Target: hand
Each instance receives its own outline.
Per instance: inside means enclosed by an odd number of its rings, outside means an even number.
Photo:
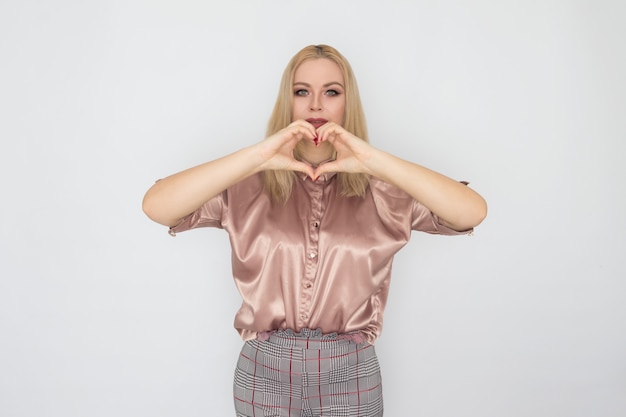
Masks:
[[[257,144],[262,161],[261,170],[282,170],[297,171],[305,173],[311,178],[315,178],[314,169],[309,165],[295,159],[293,151],[300,140],[307,140],[314,141],[318,135],[311,124],[303,120],[297,120],[261,142]]]
[[[335,148],[337,155],[335,160],[321,165],[315,170],[315,178],[324,173],[333,172],[362,173],[373,174],[367,167],[367,162],[371,156],[374,148],[365,141],[352,134],[336,123],[328,122],[317,129],[317,135],[318,145],[324,142],[329,142]]]

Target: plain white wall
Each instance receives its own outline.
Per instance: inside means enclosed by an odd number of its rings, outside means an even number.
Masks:
[[[57,1],[27,0],[0,3],[0,218],[0,417],[234,416],[231,392],[232,374],[241,343],[231,323],[240,302],[229,274],[230,254],[225,232],[211,228],[172,237],[140,211],[141,196],[155,179],[261,140],[285,63],[297,50],[310,43],[330,43],[344,53],[353,64],[363,97],[373,145],[471,183],[489,202],[490,214],[472,237],[443,237],[418,234],[397,257],[384,332],[377,344],[383,372],[387,416],[470,417],[620,417],[626,415],[626,301],[624,169],[626,94],[625,5],[618,1],[262,1]]]

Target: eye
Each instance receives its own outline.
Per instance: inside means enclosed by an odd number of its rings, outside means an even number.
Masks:
[[[340,94],[341,93],[336,90],[333,89],[329,90],[328,90],[324,93],[328,96],[335,96]]]
[[[295,96],[304,96],[308,95],[308,91],[305,89],[297,89],[299,90],[295,90],[294,93]]]

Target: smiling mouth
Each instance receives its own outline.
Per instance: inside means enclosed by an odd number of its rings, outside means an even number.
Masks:
[[[320,118],[308,118],[310,119],[306,119],[306,121],[313,125],[316,129],[325,124],[329,121],[328,120]]]

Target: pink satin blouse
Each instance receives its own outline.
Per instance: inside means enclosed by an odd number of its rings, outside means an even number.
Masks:
[[[244,340],[249,340],[264,332],[288,328],[298,332],[301,328],[321,329],[323,333],[341,333],[360,332],[371,344],[380,335],[389,287],[393,257],[408,241],[413,230],[437,234],[466,234],[472,231],[458,232],[442,225],[434,214],[402,190],[373,177],[365,197],[344,197],[340,195],[335,175],[323,175],[315,182],[300,174],[294,184],[291,197],[285,204],[274,203],[263,190],[262,175],[258,173],[231,187],[207,202],[178,225],[170,229],[171,234],[199,227],[217,227],[227,230],[232,248],[232,269],[235,282],[243,301],[233,323]]]

